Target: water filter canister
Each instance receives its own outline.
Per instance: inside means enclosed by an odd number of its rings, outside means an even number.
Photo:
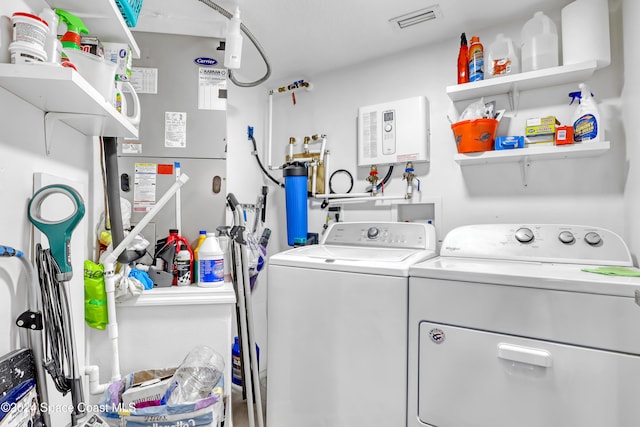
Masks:
[[[289,246],[302,245],[306,244],[308,229],[307,194],[307,180],[308,182],[307,168],[302,164],[296,162],[289,165],[284,169],[283,173],[285,184],[285,195],[287,230],[287,238]]]
[[[214,233],[207,233],[206,238],[200,247],[198,253],[198,280],[197,285],[200,287],[215,287],[222,286],[224,282],[224,254],[220,247],[218,240]]]

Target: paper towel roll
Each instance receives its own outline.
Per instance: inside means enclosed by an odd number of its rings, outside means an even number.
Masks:
[[[607,67],[611,62],[609,21],[608,0],[577,0],[563,8],[561,12],[561,25],[563,56],[563,65],[579,63],[591,60],[597,60],[597,68]]]

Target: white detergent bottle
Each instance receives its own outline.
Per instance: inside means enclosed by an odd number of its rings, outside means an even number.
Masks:
[[[206,238],[200,247],[198,253],[198,279],[197,286],[202,287],[216,287],[224,285],[224,254],[214,233],[207,233]]]
[[[598,142],[604,140],[604,130],[601,124],[599,110],[594,98],[589,88],[584,82],[579,85],[581,93],[580,98],[580,102],[573,116],[574,142]]]
[[[485,78],[491,78],[516,74],[520,72],[519,54],[516,49],[511,39],[500,32],[490,45],[485,60]]]

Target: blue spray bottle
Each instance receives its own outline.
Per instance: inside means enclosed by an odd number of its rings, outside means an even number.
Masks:
[[[572,120],[574,131],[574,142],[598,142],[604,139],[604,130],[601,125],[600,116],[597,104],[593,95],[586,84],[582,83],[579,86],[581,92],[572,92],[568,95],[572,98],[571,105],[577,98],[579,103],[573,115]]]

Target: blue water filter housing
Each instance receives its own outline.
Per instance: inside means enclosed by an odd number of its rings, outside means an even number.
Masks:
[[[284,169],[283,174],[285,185],[286,218],[287,222],[287,237],[289,246],[302,245],[306,244],[307,239],[308,227],[307,196],[307,184],[308,180],[307,169],[303,164],[297,162],[289,165]]]

